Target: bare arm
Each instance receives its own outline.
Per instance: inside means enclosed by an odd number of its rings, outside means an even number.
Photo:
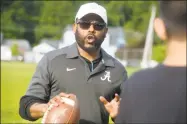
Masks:
[[[47,109],[48,105],[44,103],[33,103],[35,104],[31,105],[30,109],[30,113],[31,117],[35,119],[39,119],[39,118],[43,117],[44,114]]]
[[[51,103],[52,104],[56,106],[60,105],[59,104],[60,99],[61,101],[61,97],[67,97],[68,99],[69,96],[70,95],[62,92],[53,98],[47,103],[35,103],[30,106],[30,113],[31,117],[35,119],[39,119],[39,118],[43,117],[43,116],[46,111],[48,107],[48,105],[49,107]]]

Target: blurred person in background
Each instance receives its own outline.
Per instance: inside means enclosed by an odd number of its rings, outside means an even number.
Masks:
[[[123,88],[123,92],[121,96],[122,99],[120,105],[119,113],[115,119],[115,123],[175,123],[177,124],[186,123],[186,32],[186,22],[187,20],[186,1],[173,1],[170,0],[166,1],[160,1],[160,17],[155,19],[154,23],[154,27],[155,31],[160,38],[161,39],[167,42],[167,54],[163,63],[153,68],[142,70],[134,74],[124,83]]]
[[[56,101],[60,99],[61,96],[66,96],[71,93],[76,95],[80,103],[80,119],[79,123],[92,124],[108,124],[109,118],[109,114],[113,119],[117,114],[120,101],[119,95],[120,95],[122,89],[121,88],[122,83],[127,79],[127,73],[123,65],[113,58],[102,49],[101,45],[105,38],[106,34],[108,30],[107,25],[107,14],[105,8],[104,8],[96,3],[88,3],[81,6],[76,15],[73,30],[75,34],[76,42],[74,44],[64,48],[47,53],[42,59],[39,63],[33,76],[25,95],[20,99],[20,104],[19,113],[21,117],[27,120],[34,121],[42,117],[50,104],[59,105]],[[103,100],[111,101],[103,104]]]

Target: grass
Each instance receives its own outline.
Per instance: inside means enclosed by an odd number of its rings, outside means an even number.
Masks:
[[[1,62],[1,118],[1,123],[40,123],[41,121],[41,119],[37,120],[39,121],[33,122],[27,121],[23,119],[19,116],[19,103],[20,97],[24,95],[27,89],[29,83],[35,70],[36,66],[36,64],[27,64],[19,62]],[[129,74],[130,75],[138,69],[131,68],[127,68],[127,70]],[[111,123],[112,123],[111,119],[110,122]]]

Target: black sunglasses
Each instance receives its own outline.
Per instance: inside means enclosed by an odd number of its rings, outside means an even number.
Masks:
[[[77,20],[77,22],[76,23],[80,25],[80,28],[85,29],[89,29],[92,24],[94,28],[94,29],[99,31],[104,29],[106,26],[106,24],[105,23],[95,22],[90,22],[81,20]]]

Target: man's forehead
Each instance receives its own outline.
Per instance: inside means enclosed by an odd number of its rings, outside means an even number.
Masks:
[[[91,14],[88,14],[81,18],[81,20],[89,21],[93,21],[104,22],[102,18],[98,15],[93,13],[89,13]]]

